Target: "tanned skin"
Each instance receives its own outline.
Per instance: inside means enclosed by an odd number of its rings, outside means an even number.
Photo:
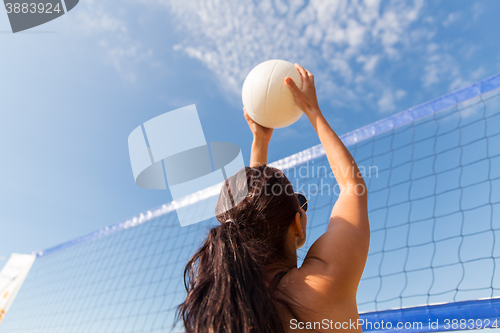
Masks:
[[[300,303],[296,310],[303,322],[321,322],[325,320],[334,324],[339,322],[343,327],[342,331],[354,331],[361,332],[361,326],[352,326],[359,318],[356,301],[356,293],[367,259],[370,237],[370,230],[367,207],[367,189],[363,178],[351,154],[327,122],[319,107],[315,89],[314,76],[300,65],[294,64],[301,74],[302,84],[301,90],[290,77],[284,80],[293,93],[296,101],[309,120],[325,150],[328,161],[341,191],[339,196],[332,210],[326,232],[316,240],[309,250],[301,267],[297,269],[297,249],[304,245],[306,236],[307,216],[303,209],[290,224],[287,243],[288,259],[268,269],[270,276],[285,269],[289,271],[281,281],[281,286],[290,296],[293,301]],[[251,152],[250,167],[267,164],[268,147],[272,136],[273,129],[263,127],[252,120],[244,109],[244,115],[254,136]],[[316,327],[316,330],[298,329],[297,323],[291,322],[293,316],[287,311],[282,311],[282,318],[286,332],[330,332],[336,329]]]

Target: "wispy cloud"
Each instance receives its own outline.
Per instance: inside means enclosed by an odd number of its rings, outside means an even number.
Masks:
[[[440,45],[436,43],[430,43],[426,49],[423,69],[422,82],[423,86],[427,88],[431,88],[444,83],[449,82],[447,90],[451,91],[462,88],[475,82],[481,79],[486,75],[486,71],[479,63],[475,70],[471,69],[464,70],[462,65],[457,58],[452,55],[447,49],[452,48],[446,45]],[[469,56],[466,52],[464,56],[466,60]],[[470,48],[470,52],[476,51]]]
[[[372,97],[382,101],[381,111],[394,110],[393,104],[389,103],[389,96],[395,96],[395,91],[390,91],[374,74],[382,60],[401,58],[401,50],[412,44],[411,37],[408,33],[411,24],[419,18],[423,2],[419,0],[411,1],[392,1],[382,4],[380,0],[350,1],[271,1],[252,3],[231,1],[223,2],[202,0],[185,2],[160,0],[160,3],[168,7],[179,26],[188,36],[185,41],[174,46],[175,51],[182,52],[188,56],[197,59],[218,75],[224,87],[235,94],[239,94],[242,83],[247,73],[261,61],[276,58],[299,62],[314,72],[318,82],[319,95],[331,97],[337,105],[360,105],[367,100],[369,91],[379,91]]]
[[[444,22],[442,23],[444,27],[448,27],[459,20],[460,16],[460,14],[458,13],[450,13]]]
[[[423,0],[349,0],[328,1],[320,0],[268,0],[257,2],[206,0],[177,1],[173,0],[132,0],[118,11],[107,1],[87,0],[78,15],[79,28],[85,34],[92,34],[103,51],[104,58],[126,81],[135,82],[139,64],[161,63],[156,51],[162,41],[133,37],[131,25],[138,19],[129,12],[133,6],[139,6],[146,12],[164,15],[168,12],[178,29],[176,37],[182,41],[172,46],[172,50],[199,61],[216,75],[230,99],[239,99],[241,86],[248,72],[261,61],[276,58],[300,63],[315,74],[318,85],[318,94],[333,107],[347,107],[355,112],[376,105],[381,113],[395,112],[407,95],[401,94],[400,82],[394,81],[391,73],[402,67],[416,81],[420,80],[421,87],[430,91],[445,83],[451,90],[463,86],[475,77],[470,73],[481,68],[463,70],[459,57],[451,51],[457,49],[448,47],[435,38],[439,28],[457,26],[464,13],[452,12],[441,18],[425,12]],[[475,16],[480,15],[483,9],[479,4],[472,7]],[[471,45],[463,53],[463,57],[475,52]]]
[[[377,103],[379,107],[379,110],[383,113],[387,113],[392,112],[396,110],[396,106],[395,102],[406,96],[406,91],[400,89],[393,92],[392,90],[386,89],[380,98]]]
[[[129,31],[129,23],[126,18],[121,18],[119,14],[113,10],[108,1],[102,1],[88,0],[78,6],[78,11],[75,12],[75,17],[71,22],[71,29],[79,35],[94,39],[103,52],[103,61],[110,64],[126,82],[132,83],[136,81],[137,77],[137,67],[141,64],[150,62],[154,53],[151,47],[147,48],[137,39],[132,38]]]

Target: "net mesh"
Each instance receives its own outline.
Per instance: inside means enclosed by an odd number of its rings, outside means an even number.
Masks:
[[[407,124],[349,146],[368,184],[371,242],[367,263],[358,291],[358,307],[360,312],[497,297],[500,292],[500,245],[500,134],[500,90],[494,90]],[[38,258],[1,327],[0,332],[51,332],[182,332],[182,326],[173,327],[175,308],[184,299],[183,268],[203,239],[215,219],[181,228],[174,210],[143,215],[116,229],[102,229],[98,237],[92,236],[45,253]],[[309,197],[308,221],[306,246],[299,251],[299,266],[311,244],[326,230],[332,207],[336,200],[338,189],[325,156],[313,157],[284,171],[296,189]]]

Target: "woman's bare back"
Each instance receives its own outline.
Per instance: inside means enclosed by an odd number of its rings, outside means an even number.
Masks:
[[[280,282],[280,286],[290,297],[286,297],[290,302],[294,310],[300,319],[295,318],[290,312],[285,309],[280,309],[280,315],[284,323],[285,332],[330,332],[338,330],[353,332],[362,332],[361,327],[358,321],[359,317],[355,297],[346,297],[345,293],[341,290],[336,290],[332,278],[327,276],[312,275],[306,270],[294,269],[284,275]]]

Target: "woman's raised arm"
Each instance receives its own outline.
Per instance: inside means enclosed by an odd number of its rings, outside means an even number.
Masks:
[[[311,247],[304,261],[303,269],[312,270],[314,274],[327,274],[333,277],[331,282],[337,293],[344,292],[350,296],[355,295],[367,258],[370,235],[370,231],[367,208],[367,191],[365,183],[356,163],[350,153],[325,119],[318,105],[314,83],[314,76],[299,65],[295,64],[302,77],[302,89],[298,88],[290,78],[286,78],[286,82],[292,91],[298,104],[307,116],[318,136],[325,150],[327,158],[341,190],[338,199],[333,208],[327,230]]]
[[[252,132],[253,136],[253,140],[251,150],[250,167],[256,167],[267,164],[268,148],[269,143],[272,136],[273,130],[272,128],[267,128],[260,125],[251,119],[243,107],[245,119],[247,120],[249,127]]]

